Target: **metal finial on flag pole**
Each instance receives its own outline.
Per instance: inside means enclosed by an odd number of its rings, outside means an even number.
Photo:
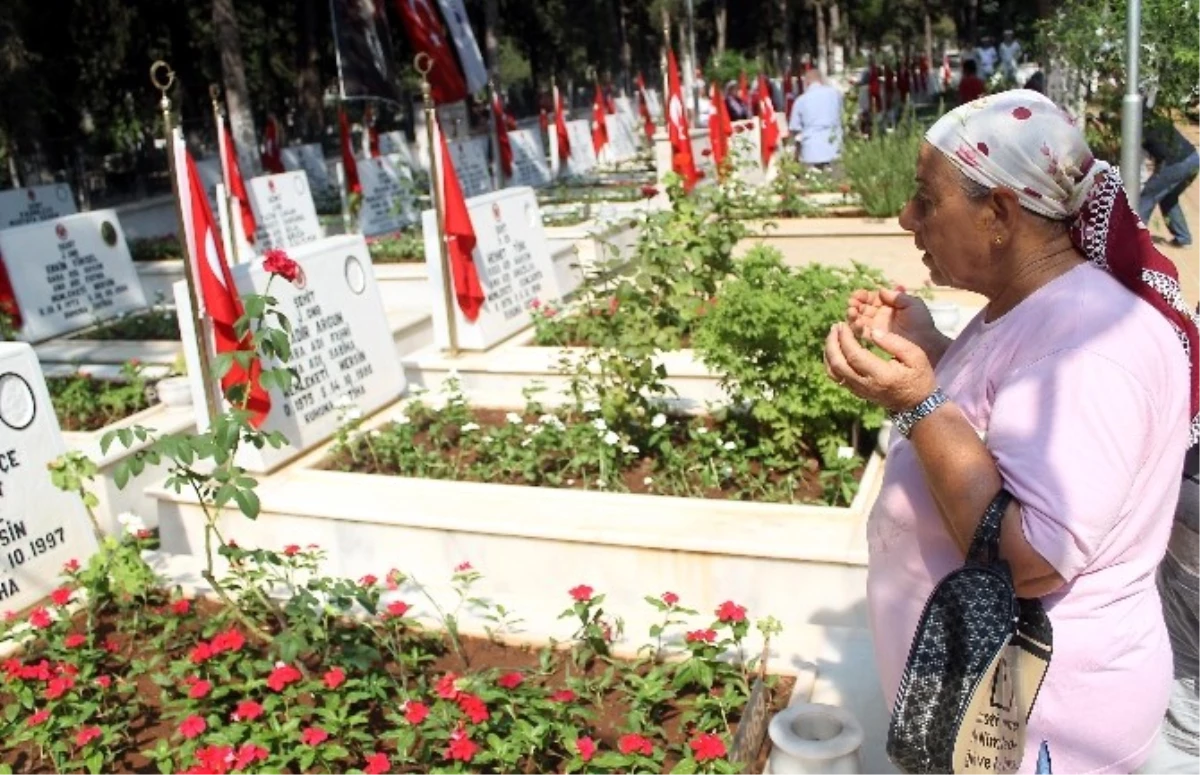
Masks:
[[[194,260],[187,243],[187,227],[181,205],[182,193],[179,189],[175,153],[176,145],[171,116],[171,102],[167,94],[174,84],[175,74],[166,61],[158,60],[150,67],[150,78],[153,84],[161,93],[160,103],[166,140],[166,150],[173,194],[175,199],[180,242],[191,309],[191,322],[195,337],[204,395],[210,425],[220,413],[220,402],[216,395],[210,359],[209,334],[210,330],[207,312],[201,310]]]
[[[455,304],[446,240],[445,221],[445,204],[443,200],[443,186],[440,171],[441,143],[438,133],[441,129],[436,126],[437,118],[428,76],[433,67],[433,59],[424,53],[419,53],[414,60],[414,66],[421,78],[421,87],[425,116],[427,137],[430,156],[430,175],[431,197],[435,210],[438,233],[437,241],[448,336],[448,352],[451,357],[458,357],[458,351]]]

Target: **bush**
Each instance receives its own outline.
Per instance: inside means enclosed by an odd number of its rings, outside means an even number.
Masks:
[[[907,115],[892,132],[877,131],[869,139],[848,139],[843,150],[843,166],[851,187],[858,195],[867,214],[873,217],[893,217],[899,214],[916,189],[915,174],[919,150],[923,140],[923,127]]]

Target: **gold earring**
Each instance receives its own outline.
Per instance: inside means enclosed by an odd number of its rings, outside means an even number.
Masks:
[[[994,240],[995,244],[999,245],[1003,244],[1003,238],[1000,236],[996,236]]]

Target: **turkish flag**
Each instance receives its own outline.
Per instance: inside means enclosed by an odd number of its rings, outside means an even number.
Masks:
[[[554,117],[558,148],[558,153],[560,160],[565,160],[569,158],[570,154],[570,140],[561,93],[556,86],[554,89],[555,117]]]
[[[249,201],[237,156],[233,140],[226,122],[222,120],[221,130],[222,134],[222,147],[224,155],[224,167],[229,196],[236,200],[245,238],[250,244],[254,244],[257,227],[257,223]]]
[[[261,163],[264,169],[273,174],[280,174],[286,171],[282,161],[278,123],[273,115],[267,118],[264,136],[263,151],[261,155]]]
[[[764,76],[760,73],[758,88],[760,109],[759,114],[761,125],[761,150],[763,167],[767,166],[778,144],[780,131],[775,112],[768,83]]]
[[[432,61],[432,68],[428,74],[433,98],[438,105],[464,100],[468,93],[466,81],[453,49],[453,44],[440,15],[431,0],[395,0],[395,4],[414,49],[429,56]]]
[[[511,144],[508,134],[508,128],[505,114],[498,94],[493,94],[492,103],[493,114],[502,172],[505,177],[513,177],[513,153]]]
[[[184,212],[185,242],[190,255],[199,298],[213,325],[213,345],[217,355],[239,352],[254,352],[253,338],[249,333],[239,339],[234,329],[244,310],[229,269],[206,194],[193,160],[184,145],[181,133],[175,136],[176,172],[181,208]],[[240,398],[251,413],[250,422],[257,428],[265,421],[271,405],[270,396],[260,383],[261,362],[255,357],[246,371],[235,360],[221,380],[222,391],[228,398],[231,390],[240,387],[246,391]]]
[[[644,79],[640,71],[636,77],[636,81],[638,92],[639,108],[643,121],[643,128],[648,140],[652,140],[656,128],[650,113]]]
[[[454,292],[460,309],[467,320],[472,322],[476,320],[486,299],[473,258],[473,252],[477,241],[469,213],[447,144],[438,125],[440,167],[444,218],[444,236]]]
[[[713,160],[719,176],[723,178],[724,170],[724,163],[729,151],[729,139],[732,135],[732,125],[726,104],[719,84],[715,80],[710,87],[711,99],[714,109],[709,125],[709,136]]]
[[[357,165],[353,151],[349,121],[344,109],[339,108],[339,120],[341,143],[341,153],[347,190],[351,194],[357,193],[361,195],[362,189],[357,170]]]
[[[605,110],[604,99],[599,84],[595,85],[595,94],[592,109],[592,139],[595,153],[598,158],[602,149],[608,143],[608,136],[605,119]]]
[[[683,185],[685,192],[690,192],[701,177],[696,168],[691,143],[687,117],[682,95],[679,71],[673,50],[668,49],[668,86],[669,92],[667,109],[669,138],[672,149],[672,170],[683,178]]]
[[[22,317],[12,284],[2,255],[0,257],[0,315],[8,315],[10,324],[19,331],[22,325]]]

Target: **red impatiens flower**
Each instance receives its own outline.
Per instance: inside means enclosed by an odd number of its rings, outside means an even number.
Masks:
[[[429,714],[429,708],[423,703],[411,700],[404,703],[402,707],[406,721],[410,724],[414,725],[419,725]]]
[[[53,623],[53,619],[48,611],[43,607],[40,606],[33,609],[30,614],[28,619],[30,626],[36,629],[43,629],[47,628]]]
[[[551,695],[550,699],[557,702],[566,703],[574,701],[576,699],[576,695],[572,690],[564,689],[555,692]]]
[[[301,549],[300,545],[294,544],[289,544],[284,547],[283,552],[285,555],[290,557],[300,553]]]
[[[84,645],[87,641],[86,635],[78,633],[72,633],[64,638],[64,646],[69,649],[77,648]]]
[[[450,734],[449,743],[445,755],[447,759],[470,762],[480,747],[471,740],[464,728],[460,727]]]
[[[204,732],[207,727],[205,719],[198,715],[191,715],[182,722],[179,727],[179,731],[182,736],[187,739],[193,739]]]
[[[364,775],[381,775],[390,771],[391,767],[391,763],[388,757],[385,753],[377,752],[366,757],[366,763],[363,768]]]
[[[49,700],[54,700],[61,697],[74,686],[75,682],[71,675],[62,675],[50,679],[44,694],[45,698]]]
[[[245,637],[235,627],[215,635],[211,642],[212,651],[214,655],[225,651],[236,652],[241,650],[245,644]]]
[[[392,568],[385,577],[385,583],[388,590],[393,591],[398,590],[405,579],[405,577],[403,573],[397,569]]]
[[[371,587],[376,585],[378,581],[377,577],[371,574],[365,574],[359,581],[360,585],[366,587]]]
[[[75,742],[77,747],[82,747],[86,745],[90,742],[102,736],[103,732],[101,728],[97,726],[88,726],[82,728],[76,733]]]
[[[191,609],[191,601],[185,598],[174,601],[171,605],[172,614],[173,613],[180,616],[187,615]]]
[[[747,611],[744,606],[737,605],[731,601],[726,601],[717,608],[716,615],[720,621],[730,623],[745,621]]]
[[[404,616],[411,607],[410,605],[403,601],[397,600],[388,604],[386,610],[385,617],[391,617],[400,618]]]
[[[618,739],[618,748],[621,753],[625,755],[629,755],[637,753],[647,756],[653,756],[653,746],[650,740],[638,734],[627,734]]]
[[[701,763],[724,757],[728,753],[725,744],[718,735],[707,733],[697,735],[688,743],[696,760]]]
[[[201,699],[209,694],[212,688],[212,684],[206,680],[196,680],[191,686],[189,693],[190,699]]]
[[[235,721],[251,721],[262,715],[264,709],[262,705],[253,700],[242,700],[236,706],[231,718]]]
[[[302,740],[305,745],[316,746],[327,740],[329,736],[328,732],[320,727],[312,726],[304,729],[302,733]]]
[[[294,283],[299,276],[301,271],[299,265],[287,255],[285,251],[277,249],[267,251],[264,258],[263,267],[269,273],[278,275],[288,282]]]
[[[592,738],[585,736],[576,739],[576,747],[580,757],[585,762],[589,762],[594,755],[596,750],[596,744]]]
[[[110,636],[103,645],[105,651],[112,654],[116,654],[120,649],[120,644],[116,639]]]
[[[244,770],[256,761],[266,761],[269,757],[269,751],[265,748],[252,743],[245,743],[237,751],[234,758],[233,770]]]
[[[51,594],[51,599],[54,604],[58,606],[66,606],[70,601],[72,594],[72,590],[66,587],[61,587],[54,590]]]
[[[480,724],[487,720],[490,714],[486,705],[481,698],[473,694],[467,693],[461,693],[457,700],[459,706],[462,711],[470,720],[473,724]]]
[[[587,585],[579,585],[569,590],[569,594],[578,602],[587,602],[591,600],[594,591],[593,588]]]
[[[339,667],[335,667],[325,673],[323,677],[323,681],[326,687],[331,690],[335,690],[346,681],[346,677],[344,671]]]
[[[520,685],[524,679],[521,673],[517,672],[510,672],[500,676],[497,680],[497,684],[503,688],[508,689],[513,689]]]
[[[702,642],[707,643],[711,643],[715,642],[717,635],[716,631],[711,629],[705,629],[688,632],[685,637],[686,642],[691,643]]]
[[[103,675],[96,678],[96,683],[103,689],[107,689],[111,686],[112,680],[111,676]]]
[[[78,560],[74,558],[72,558],[65,563],[62,570],[63,574],[72,574],[78,572],[80,568],[80,564]]]
[[[203,641],[194,646],[189,655],[189,660],[194,664],[200,664],[206,661],[212,657],[214,652],[211,646],[207,643]]]
[[[435,691],[440,698],[450,700],[456,699],[460,693],[456,683],[459,677],[455,673],[449,672],[441,677],[435,685]]]
[[[454,573],[459,574],[468,572],[474,569],[470,562],[463,562],[454,567]],[[539,302],[536,298],[533,302]],[[536,309],[536,303],[534,306]]]
[[[30,726],[37,726],[43,723],[49,719],[51,714],[49,710],[43,709],[35,712],[28,719],[27,724]]]
[[[228,772],[230,763],[233,758],[233,749],[229,746],[222,746],[212,745],[197,749],[194,755],[197,765],[186,772],[205,773],[212,775],[223,775]]]
[[[302,679],[302,674],[296,667],[282,663],[277,663],[267,679],[267,684],[269,688],[276,692],[280,692],[288,685]]]
[[[679,597],[676,593],[668,591],[664,593],[661,598],[666,605],[674,607],[678,603]]]

